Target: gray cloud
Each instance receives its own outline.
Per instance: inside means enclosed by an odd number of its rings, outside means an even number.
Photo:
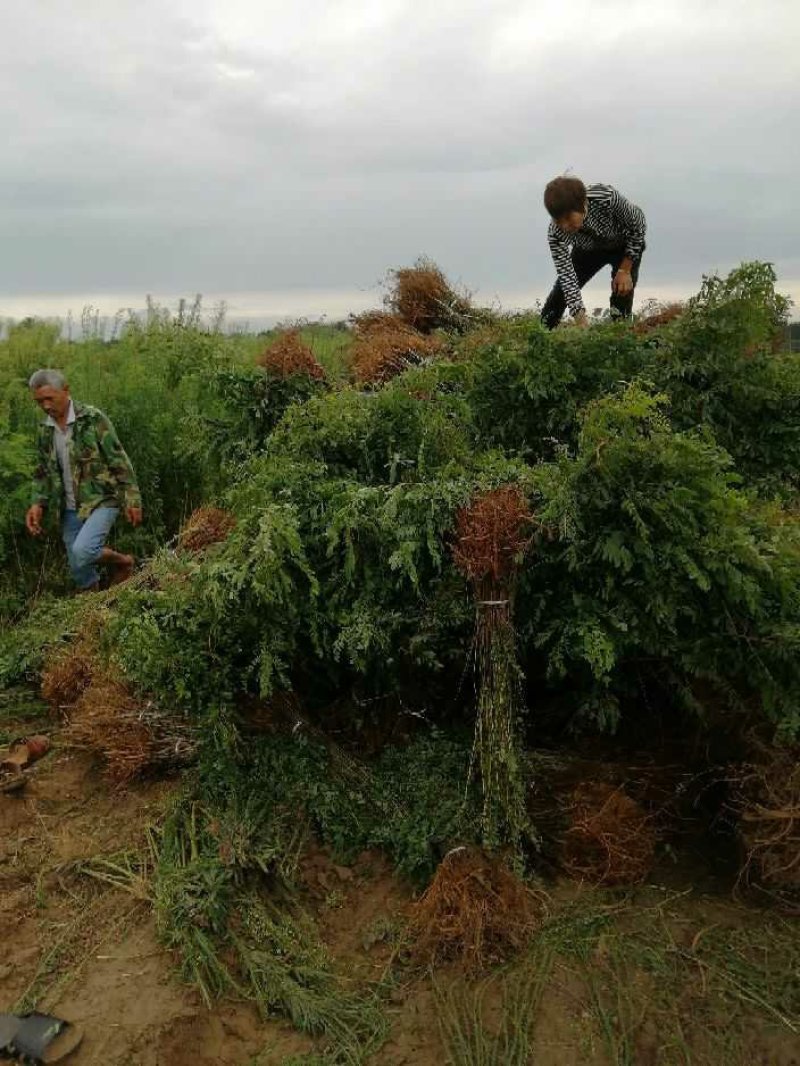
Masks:
[[[569,166],[586,180],[610,181],[645,208],[650,226],[645,277],[651,287],[693,290],[703,272],[755,257],[773,260],[787,286],[800,289],[800,229],[796,207],[800,97],[796,53],[800,11],[792,0],[761,3],[652,3],[444,0],[426,7],[403,0],[299,0],[293,5],[251,0],[73,2],[10,0],[0,90],[0,242],[0,293],[235,292],[305,287],[350,290],[370,285],[384,269],[427,252],[451,274],[487,292],[511,290],[542,296],[551,280],[540,191],[548,179]]]

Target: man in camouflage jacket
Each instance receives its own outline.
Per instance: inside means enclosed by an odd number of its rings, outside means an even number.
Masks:
[[[101,410],[72,400],[65,377],[57,370],[39,370],[31,378],[29,384],[36,402],[48,417],[39,426],[37,441],[38,457],[31,504],[26,515],[26,525],[31,535],[40,536],[44,510],[50,506],[60,506],[62,534],[72,575],[79,589],[88,591],[98,588],[97,563],[111,564],[115,569],[111,581],[115,583],[129,577],[134,565],[134,558],[106,547],[105,542],[121,508],[135,527],[142,520],[141,499],[133,467],[110,421]]]

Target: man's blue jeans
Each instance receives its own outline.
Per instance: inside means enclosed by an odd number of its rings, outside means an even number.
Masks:
[[[73,579],[79,588],[90,588],[98,583],[99,577],[96,567],[109,533],[119,512],[118,507],[97,507],[84,521],[80,519],[75,510],[64,510],[62,520],[62,534]]]

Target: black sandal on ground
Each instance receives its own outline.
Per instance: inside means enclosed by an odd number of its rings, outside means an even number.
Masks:
[[[34,1012],[21,1015],[0,1014],[0,1055],[33,1063],[48,1064],[61,1062],[79,1046],[83,1037],[82,1030],[68,1022],[50,1015]]]

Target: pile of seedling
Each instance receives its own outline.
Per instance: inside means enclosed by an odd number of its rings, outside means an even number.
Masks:
[[[498,321],[472,307],[431,263],[395,272],[385,307],[352,320],[348,385],[333,386],[298,332],[283,333],[246,370],[225,368],[232,405],[258,398],[252,448],[224,470],[230,483],[221,506],[205,505],[193,514],[162,555],[72,623],[70,643],[49,637],[42,680],[44,696],[63,718],[66,741],[101,754],[113,783],[197,764],[172,815],[154,836],[154,899],[161,933],[209,1000],[234,991],[335,1040],[356,1063],[383,1033],[371,1000],[342,994],[296,905],[298,856],[313,833],[344,857],[371,847],[383,848],[421,889],[399,957],[423,966],[456,965],[478,972],[520,951],[543,921],[546,898],[532,880],[553,856],[560,873],[593,885],[628,886],[646,881],[670,832],[670,801],[649,802],[621,758],[613,780],[579,760],[570,746],[586,723],[617,726],[628,717],[690,707],[707,675],[728,695],[724,735],[745,731],[744,706],[763,734],[777,721],[788,735],[794,695],[800,688],[792,642],[800,621],[795,516],[778,502],[742,492],[711,432],[724,433],[736,404],[772,379],[772,332],[778,304],[762,270],[735,276],[685,308],[659,308],[637,328],[603,323],[590,331],[546,335],[534,322]],[[744,847],[744,879],[791,900],[800,864],[798,780],[790,758],[771,745],[761,764],[739,769],[727,791]],[[380,717],[401,719],[408,753],[420,736],[467,735],[454,804],[450,780],[424,811],[401,783],[413,775],[364,757],[366,728]],[[536,811],[547,761],[530,757],[555,709],[566,724],[555,741],[571,770],[552,792],[552,824]],[[763,486],[788,492],[784,453],[767,454],[762,434],[741,460],[765,465]],[[795,368],[785,360],[778,376],[783,397]],[[779,415],[800,435],[789,401]]]

